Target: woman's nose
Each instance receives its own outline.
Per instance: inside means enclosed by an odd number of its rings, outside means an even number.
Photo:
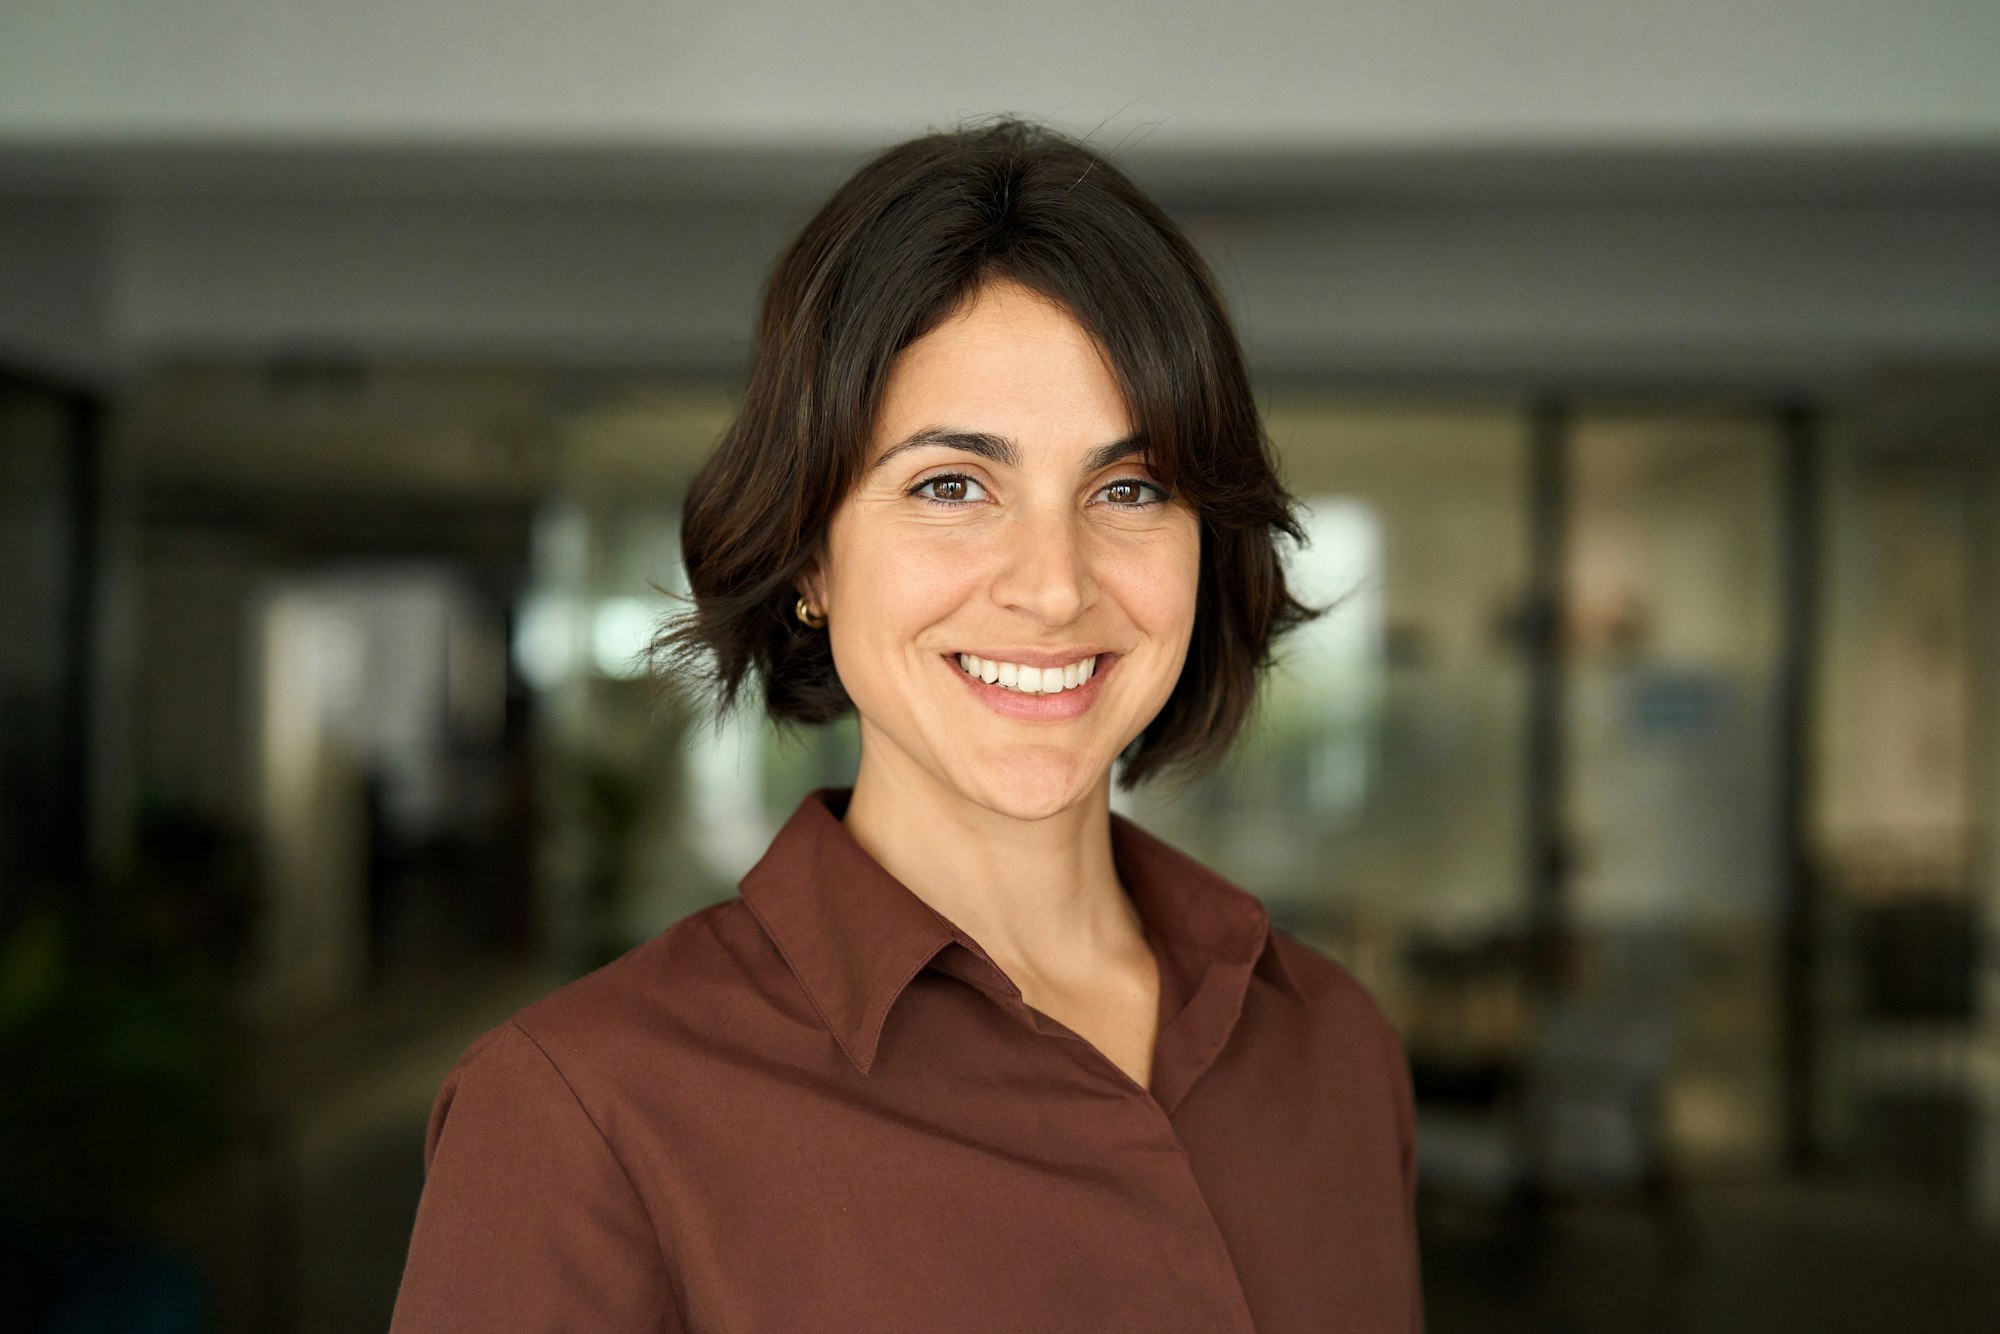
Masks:
[[[1001,539],[1005,545],[992,591],[996,601],[1010,609],[1022,611],[1051,626],[1072,623],[1095,599],[1096,591],[1082,515],[1045,513],[1026,517],[1009,527]]]

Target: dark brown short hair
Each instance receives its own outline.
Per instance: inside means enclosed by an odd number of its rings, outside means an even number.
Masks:
[[[1218,763],[1252,707],[1277,636],[1324,610],[1303,605],[1287,587],[1276,539],[1304,540],[1293,499],[1280,482],[1237,339],[1206,263],[1163,211],[1095,149],[1044,126],[1004,118],[910,139],[869,160],[834,193],[780,256],[763,294],[743,408],[687,493],[680,541],[693,607],[664,624],[648,650],[665,679],[711,685],[721,710],[731,708],[754,670],[772,719],[819,725],[852,710],[824,634],[795,619],[799,578],[823,552],[830,518],[861,474],[883,388],[897,355],[963,305],[986,280],[1008,277],[1062,306],[1102,344],[1155,475],[1199,516],[1202,542],[1195,622],[1183,671],[1167,702],[1122,757],[1125,788],[1170,767],[1192,776]]]

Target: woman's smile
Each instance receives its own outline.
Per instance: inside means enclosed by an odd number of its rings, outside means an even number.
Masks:
[[[1041,667],[965,653],[940,655],[940,659],[986,707],[1006,718],[1027,721],[1066,721],[1080,717],[1090,709],[1120,655],[1107,651],[1079,657],[1021,654],[1015,656],[1045,659],[1048,665]]]

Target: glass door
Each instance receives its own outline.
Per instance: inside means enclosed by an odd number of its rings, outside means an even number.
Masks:
[[[1780,663],[1785,531],[1781,418],[1769,411],[1584,409],[1568,418],[1565,440],[1568,492],[1556,669],[1560,677],[1558,820],[1565,851],[1560,891],[1576,952],[1546,1022],[1559,1082],[1596,1084],[1595,1093],[1566,1093],[1551,1138],[1606,1160],[1593,1166],[1626,1174],[1718,1172],[1773,1163],[1781,1137],[1779,933],[1787,905]]]

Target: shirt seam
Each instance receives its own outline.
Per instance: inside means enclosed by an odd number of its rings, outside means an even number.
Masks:
[[[673,1266],[661,1246],[662,1228],[642,1193],[638,1189],[628,1166],[574,1087],[566,1074],[540,1041],[516,1020],[509,1020],[509,1026],[529,1042],[557,1077],[612,1159],[653,1232],[662,1272],[682,1325],[686,1326],[686,1305]]]

